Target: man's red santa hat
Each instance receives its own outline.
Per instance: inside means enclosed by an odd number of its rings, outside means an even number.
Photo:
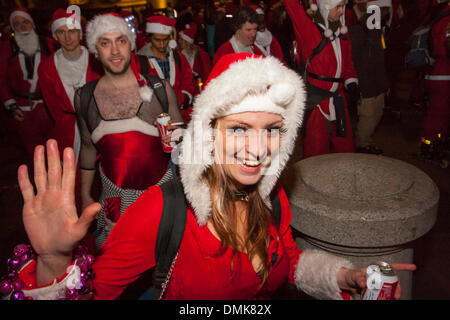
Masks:
[[[15,17],[20,16],[28,20],[32,23],[34,29],[35,27],[34,21],[33,19],[26,8],[15,8],[17,9],[13,9],[10,15],[9,19],[10,25],[13,28],[14,32],[13,20]]]
[[[150,16],[147,21],[146,26],[146,33],[156,34],[171,35],[174,30],[176,24],[176,20],[163,15],[159,15],[155,16]],[[177,44],[175,40],[169,40],[169,47],[173,49],[176,48]]]
[[[77,13],[73,12],[69,12],[66,10],[59,8],[54,13],[52,17],[52,21],[51,28],[52,33],[55,33],[57,29],[63,26],[67,25],[69,29],[76,29],[81,30],[80,17],[75,14]]]
[[[325,24],[325,30],[324,35],[328,38],[332,36],[332,32],[329,28],[328,18],[330,10],[336,7],[343,1],[344,1],[344,14],[340,18],[341,25],[339,30],[341,34],[348,34],[348,29],[345,23],[345,5],[348,0],[312,0],[310,10],[314,12],[318,10],[322,16]]]
[[[186,28],[179,32],[179,37],[183,38],[183,39],[192,44],[193,44],[195,40],[195,36],[197,31],[197,25],[194,23],[192,23],[185,26],[185,27]]]
[[[250,5],[250,7],[256,11],[256,13],[260,15],[264,15],[264,13],[263,9],[256,5]]]
[[[199,224],[205,225],[211,213],[211,202],[209,189],[203,178],[204,171],[214,163],[214,129],[211,124],[213,120],[228,115],[251,111],[256,112],[267,112],[281,115],[285,131],[282,135],[278,154],[271,154],[271,165],[258,183],[259,192],[264,201],[270,206],[270,193],[274,187],[294,148],[298,130],[302,122],[306,95],[303,82],[298,74],[285,66],[276,58],[271,56],[265,57],[258,56],[248,53],[236,53],[223,56],[214,66],[205,84],[201,94],[195,98],[191,120],[183,136],[183,142],[180,148],[179,166],[181,178],[187,198],[193,207]]]

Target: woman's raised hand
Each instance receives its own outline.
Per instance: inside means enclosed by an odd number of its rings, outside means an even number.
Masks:
[[[74,191],[76,170],[74,160],[74,152],[70,147],[64,150],[62,169],[57,143],[55,140],[48,140],[46,145],[47,157],[47,169],[45,158],[45,146],[36,146],[34,156],[34,180],[37,192],[35,192],[28,175],[28,169],[26,165],[20,166],[18,170],[18,180],[24,203],[22,214],[24,226],[32,246],[39,258],[49,262],[56,261],[61,257],[71,257],[72,251],[78,243],[86,234],[90,224],[94,220],[97,213],[101,208],[100,203],[93,203],[84,210],[79,218],[77,214]]]

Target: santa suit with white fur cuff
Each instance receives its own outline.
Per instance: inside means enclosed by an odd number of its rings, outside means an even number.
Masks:
[[[331,151],[338,152],[354,152],[354,141],[346,104],[345,105],[346,127],[346,137],[340,137],[336,136],[336,129],[332,122],[336,119],[333,101],[333,98],[323,101],[315,107],[308,119],[306,126],[306,135],[304,141],[304,158],[327,153]],[[343,88],[352,83],[358,83],[357,73],[354,68],[352,58],[350,41],[337,36],[333,41],[327,43],[322,51],[314,57],[308,67],[308,71],[314,74],[330,78],[343,78],[345,83],[332,82],[320,80],[308,76],[306,80],[311,84],[315,86],[331,92],[338,92],[345,99]],[[304,63],[311,56],[312,50],[318,46],[322,39],[322,36],[314,22],[307,16],[302,6],[298,0],[284,0],[284,4],[293,24],[296,38]],[[327,125],[326,121],[330,121],[331,130],[331,134],[328,133]],[[338,0],[322,0],[335,3]],[[330,141],[334,149],[330,151]],[[327,27],[321,26],[322,30]]]
[[[48,59],[43,50],[39,50],[31,57],[26,58],[26,54],[19,50],[17,55],[12,56],[12,45],[17,46],[14,39],[0,41],[0,100],[7,108],[14,104],[16,104],[22,112],[24,116],[24,120],[20,122],[13,119],[10,120],[13,127],[17,129],[17,133],[29,157],[33,159],[34,148],[38,145],[44,144],[50,133],[53,123],[41,98],[38,71],[39,64]],[[27,59],[32,59],[33,69],[27,69]],[[30,94],[34,98],[28,98]]]
[[[187,96],[189,106],[193,101],[194,92],[193,75],[190,65],[186,58],[181,52],[176,51],[180,58],[180,66],[178,66],[174,56],[174,49],[167,48],[169,54],[168,58],[170,71],[170,75],[169,79],[165,79],[164,74],[154,56],[151,47],[151,43],[149,43],[138,51],[138,54],[147,56],[149,60],[149,74],[158,76],[163,79],[167,80],[174,89],[177,96],[179,106],[182,107]],[[140,65],[140,61],[136,62]]]
[[[73,103],[75,91],[86,83],[96,79],[100,77],[101,68],[98,64],[93,55],[88,53],[86,47],[81,47],[83,52],[76,64],[69,64],[64,57],[61,48],[49,59],[40,65],[39,71],[40,81],[43,98],[51,115],[55,122],[53,129],[52,137],[57,140],[60,154],[63,154],[63,150],[67,147],[73,148],[77,159],[80,148],[80,136],[76,121],[76,115]],[[75,79],[77,74],[79,79]]]

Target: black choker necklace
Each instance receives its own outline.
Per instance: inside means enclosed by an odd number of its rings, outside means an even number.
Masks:
[[[235,198],[241,201],[243,201],[248,202],[249,198],[248,194],[246,192],[240,191],[234,191],[234,194]]]

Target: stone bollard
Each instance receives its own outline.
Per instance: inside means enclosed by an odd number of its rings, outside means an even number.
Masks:
[[[380,261],[406,263],[413,263],[413,250],[409,244],[429,231],[435,223],[438,209],[439,191],[436,185],[425,173],[413,166],[401,161],[387,157],[364,154],[343,153],[323,155],[302,160],[287,168],[282,178],[292,210],[292,228],[298,231],[296,241],[301,249],[320,249],[348,258],[357,268],[366,266],[373,262]],[[402,299],[411,299],[412,285],[412,272],[398,272],[402,287]]]

